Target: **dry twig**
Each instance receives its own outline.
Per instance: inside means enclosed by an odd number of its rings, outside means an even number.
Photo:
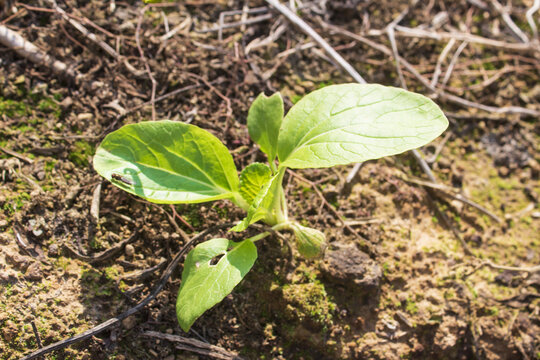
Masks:
[[[19,34],[3,25],[0,25],[0,43],[16,52],[20,56],[27,59],[36,64],[44,66],[48,68],[58,75],[67,76],[67,77],[77,81],[81,79],[82,75],[78,73],[63,62],[57,60],[40,50],[37,46],[26,40]]]
[[[228,223],[214,226],[192,237],[190,241],[185,244],[170,263],[162,275],[158,283],[151,293],[143,300],[135,306],[129,309],[123,313],[104,322],[82,333],[61,341],[51,344],[33,352],[20,360],[31,360],[53,351],[65,348],[72,344],[85,340],[118,324],[124,319],[138,312],[151,302],[161,291],[165,286],[168,280],[178,265],[184,254],[190,247],[191,245],[205,237],[208,234],[220,229],[229,228],[235,224]]]
[[[136,230],[129,238],[117,243],[110,248],[98,254],[93,256],[83,255],[78,252],[66,244],[63,245],[68,251],[78,259],[87,262],[91,264],[95,264],[106,261],[112,258],[116,254],[120,251],[128,244],[134,241],[138,236],[140,230]]]
[[[161,339],[180,344],[182,345],[179,349],[196,353],[218,359],[227,360],[232,360],[234,359],[238,360],[242,359],[235,354],[220,347],[203,342],[198,340],[177,335],[156,332],[154,331],[147,331],[141,334],[146,337]]]
[[[420,179],[416,179],[411,177],[404,177],[403,180],[407,182],[431,188],[436,190],[440,192],[445,195],[450,197],[474,208],[488,216],[498,223],[502,223],[503,222],[499,217],[480,205],[467,198],[459,193],[456,189],[443,185],[435,183],[424,181]]]
[[[401,64],[423,84],[426,88],[434,93],[434,96],[446,100],[464,107],[470,107],[479,109],[490,113],[501,114],[506,114],[511,113],[535,117],[540,116],[540,111],[532,109],[515,106],[496,107],[482,104],[468,100],[433,87],[428,80],[415,69],[408,61],[401,57],[400,58]],[[321,24],[325,27],[335,32],[356,40],[384,53],[389,56],[392,56],[392,51],[385,46],[377,43],[366,38],[331,24],[326,23],[321,20]]]
[[[291,22],[299,27],[327,52],[331,59],[341,66],[353,79],[359,83],[363,84],[367,83],[359,73],[338,53],[316,32],[294,12],[287,7],[283,5],[277,0],[267,0],[265,1],[285,16]]]

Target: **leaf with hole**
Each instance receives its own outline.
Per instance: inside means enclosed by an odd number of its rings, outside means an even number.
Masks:
[[[197,245],[187,256],[185,260],[181,286],[179,290],[176,307],[177,316],[182,329],[187,332],[195,320],[206,311],[218,303],[234,289],[252,267],[257,257],[257,250],[253,242],[249,240],[237,243],[221,238],[217,238]]]

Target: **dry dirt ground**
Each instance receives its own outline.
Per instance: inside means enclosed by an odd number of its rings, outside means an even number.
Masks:
[[[330,245],[323,259],[302,260],[285,238],[270,238],[258,244],[259,259],[245,279],[223,302],[203,315],[186,335],[177,324],[174,305],[181,272],[181,266],[154,301],[120,325],[64,349],[47,354],[46,359],[205,359],[205,355],[177,348],[180,344],[143,335],[149,331],[180,335],[208,342],[246,359],[540,359],[540,272],[505,270],[495,266],[527,268],[540,264],[539,153],[540,126],[538,116],[523,114],[523,109],[540,112],[540,53],[534,42],[526,42],[515,36],[493,1],[422,1],[415,5],[405,1],[297,1],[298,12],[370,82],[401,86],[393,55],[377,50],[376,46],[392,47],[384,28],[402,14],[399,26],[445,33],[461,33],[499,41],[503,46],[477,40],[406,36],[396,27],[397,51],[429,83],[440,69],[436,89],[496,108],[514,106],[516,111],[500,114],[434,97],[452,121],[447,133],[422,150],[444,192],[419,184],[427,179],[410,154],[366,163],[351,181],[346,180],[352,167],[300,171],[285,180],[291,215],[325,232]],[[215,224],[240,220],[244,214],[227,202],[175,206],[184,223],[168,207],[144,202],[101,180],[90,164],[96,147],[107,133],[129,123],[158,118],[190,122],[214,133],[232,150],[238,169],[256,160],[266,161],[249,139],[245,123],[248,107],[258,93],[280,91],[289,107],[307,92],[329,84],[351,82],[303,32],[267,8],[250,14],[225,16],[226,24],[254,18],[256,22],[214,31],[223,12],[268,6],[264,1],[180,1],[175,6],[147,8],[137,1],[61,0],[57,5],[121,55],[116,58],[78,31],[45,0],[32,0],[19,3],[2,2],[2,23],[82,75],[76,79],[52,73],[49,67],[36,65],[5,46],[0,49],[0,360],[18,359],[34,350],[80,333],[134,306],[151,292],[164,269],[190,236]],[[534,1],[522,0],[503,8],[527,39],[535,39],[526,15]],[[402,77],[410,90],[432,94],[401,61]],[[462,195],[494,214],[500,221],[447,195]],[[330,29],[323,24],[332,24],[373,41],[373,45]],[[155,108],[151,104],[153,87],[148,71],[155,80]],[[163,99],[159,97],[189,86],[187,90]],[[99,218],[90,208],[99,198]],[[211,236],[227,235],[216,230]]]

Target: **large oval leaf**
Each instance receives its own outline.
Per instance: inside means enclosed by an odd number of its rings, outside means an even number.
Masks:
[[[157,203],[191,203],[209,201],[231,197],[238,191],[238,174],[232,158],[225,146],[213,135],[197,126],[173,121],[163,120],[164,121],[149,122],[127,125],[107,135],[99,147],[94,157],[94,167],[98,173],[126,191]]]
[[[324,87],[307,95],[294,105],[284,119],[279,135],[278,144],[278,156],[281,166],[293,168],[319,168],[365,161],[399,153],[425,145],[441,134],[448,127],[448,121],[437,105],[431,100],[421,95],[396,88],[372,84],[343,84]]]
[[[177,316],[182,329],[187,332],[195,320],[207,310],[219,302],[232,291],[234,287],[238,284],[252,267],[257,257],[257,248],[251,240],[236,243],[219,237],[200,244],[189,253],[185,260],[181,286],[179,290],[176,307]],[[212,260],[221,255],[222,256],[216,264],[212,265]]]

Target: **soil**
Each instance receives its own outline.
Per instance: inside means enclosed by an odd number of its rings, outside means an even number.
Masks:
[[[156,98],[192,84],[197,86],[155,103],[156,118],[188,121],[217,135],[232,152],[239,170],[254,161],[266,161],[249,138],[245,121],[249,105],[260,92],[282,92],[288,108],[306,93],[329,84],[353,81],[315,47],[300,48],[311,40],[291,25],[269,42],[254,48],[254,39],[264,39],[289,23],[276,15],[262,22],[224,29],[221,41],[216,31],[201,31],[215,27],[222,12],[241,9],[249,2],[189,0],[172,6],[148,8],[136,1],[59,1],[59,6],[125,57],[115,60],[53,11],[48,1],[32,0],[22,3],[1,2],[4,24],[82,75],[78,80],[53,74],[47,66],[37,66],[4,46],[0,53],[0,360],[17,359],[44,346],[80,333],[134,306],[152,291],[164,269],[190,236],[216,224],[241,220],[244,213],[228,202],[174,206],[185,223],[174,217],[170,206],[151,204],[126,193],[100,178],[92,167],[92,154],[105,135],[123,125],[152,119],[152,83],[146,69],[150,69],[156,82]],[[206,356],[178,349],[175,343],[142,335],[149,330],[195,338],[221,347],[246,359],[540,359],[540,273],[496,269],[485,263],[525,268],[540,264],[540,126],[535,118],[513,114],[494,115],[436,100],[452,120],[447,133],[423,149],[428,159],[440,148],[431,164],[437,179],[501,218],[501,222],[459,201],[407,180],[425,177],[410,154],[367,162],[350,185],[345,183],[352,166],[297,171],[307,182],[287,174],[285,181],[290,215],[325,233],[330,244],[323,257],[307,261],[297,253],[288,234],[258,242],[259,260],[240,285],[221,303],[201,316],[187,335],[179,328],[174,309],[181,273],[180,267],[154,301],[113,329],[45,356],[49,359],[202,359]],[[540,77],[538,52],[515,52],[470,43],[462,52],[445,89],[470,100],[494,106],[517,106],[540,110]],[[370,82],[399,86],[394,60],[367,46],[323,29],[318,18],[357,33],[383,28],[409,6],[408,1],[305,2],[298,12]],[[401,26],[433,25],[441,13],[449,15],[440,30],[454,29],[509,42],[517,42],[494,9],[481,10],[469,1],[436,1],[411,7]],[[445,42],[412,37],[398,39],[398,51],[430,80]],[[531,37],[525,14],[533,1],[513,1],[512,18]],[[427,93],[412,74],[403,72],[410,90]],[[448,69],[453,52],[442,64],[443,74]],[[225,22],[241,21],[241,15],[227,16]],[[371,39],[389,46],[386,35]],[[468,255],[456,234],[462,238],[473,254]],[[265,6],[264,1],[252,1],[249,8]],[[166,39],[161,37],[177,26],[178,31]],[[145,56],[141,57],[137,45],[137,33]],[[502,77],[486,82],[503,69]],[[212,237],[229,236],[216,230]]]

